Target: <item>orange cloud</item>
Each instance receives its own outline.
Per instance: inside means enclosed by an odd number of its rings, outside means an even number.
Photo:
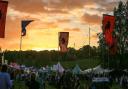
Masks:
[[[70,35],[69,43],[69,47],[72,47],[75,42],[76,46],[75,48],[79,48],[83,46],[84,45],[88,44],[88,38],[87,33],[88,35],[88,30],[87,30],[89,25],[96,25],[99,26],[94,29],[98,30],[100,29],[101,19],[101,13],[109,12],[113,10],[117,3],[117,1],[107,0],[7,0],[9,1],[9,5],[6,23],[6,38],[2,39],[0,39],[2,49],[19,50],[20,39],[21,27],[21,20],[26,19],[32,19],[36,20],[29,25],[28,25],[27,30],[27,34],[23,39],[22,50],[41,48],[42,49],[54,49],[58,48],[58,32],[63,31],[69,31]],[[98,45],[96,41],[97,41],[96,32],[94,32],[91,37],[91,42],[96,45]]]
[[[87,13],[86,13],[82,16],[81,20],[86,23],[92,24],[96,25],[94,24],[101,24],[102,21],[100,16],[96,15],[90,15]]]
[[[75,32],[80,32],[80,29],[79,28],[67,29],[69,28],[63,30],[66,32],[72,31]]]

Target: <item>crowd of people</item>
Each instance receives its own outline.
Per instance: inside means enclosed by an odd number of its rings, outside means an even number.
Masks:
[[[27,70],[22,68],[20,69],[16,69],[7,65],[0,65],[0,89],[14,89],[15,86],[14,81],[23,81],[25,85],[28,89],[47,89],[47,85],[49,85],[55,87],[57,89],[92,89],[95,87],[91,87],[91,82],[93,78],[102,77],[100,78],[104,77],[109,79],[109,81],[110,87],[115,81],[115,83],[120,84],[121,87],[122,85],[122,89],[128,89],[128,76],[127,74],[119,76],[112,75],[106,74],[95,74],[91,73],[79,75],[74,74],[70,71],[65,71],[62,73],[50,71],[41,71],[44,69],[38,68],[40,69],[32,67]],[[89,87],[82,87],[82,85],[84,85],[81,81],[87,81],[85,85],[86,85]],[[107,88],[105,89],[109,89],[111,88]]]
[[[80,89],[80,80],[78,76],[74,75],[70,72],[68,71],[69,72],[65,72],[62,74],[57,73],[56,75],[49,76],[48,80],[50,85],[52,85],[56,87],[58,89]]]
[[[0,76],[0,89],[13,89],[15,85],[14,82],[15,81],[23,81],[28,88],[29,89],[46,89],[46,83],[52,86],[57,88],[58,89],[79,89],[80,85],[80,81],[78,77],[74,75],[70,72],[62,72],[64,73],[55,72],[50,73],[47,71],[40,71],[40,69],[34,68],[29,68],[29,71],[22,69],[16,69],[12,67],[10,67],[7,65],[1,65],[0,71],[1,69]]]

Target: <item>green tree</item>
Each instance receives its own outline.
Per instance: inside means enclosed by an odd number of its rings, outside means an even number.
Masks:
[[[125,68],[127,67],[127,64],[126,64],[128,61],[126,59],[128,58],[127,54],[128,56],[128,0],[127,3],[122,3],[124,2],[120,1],[118,7],[113,9],[115,10],[113,11],[115,18],[115,27],[114,31],[112,35],[116,38],[117,42],[116,45],[117,43],[117,54],[112,56],[109,55],[108,62],[104,61],[104,64],[107,64],[109,61],[109,65],[112,67]],[[107,57],[109,50],[108,46],[105,44],[105,40],[103,34],[103,32],[99,34],[99,44],[101,51],[102,59],[106,59],[107,61]]]

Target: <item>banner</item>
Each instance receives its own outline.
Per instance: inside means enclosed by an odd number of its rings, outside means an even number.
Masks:
[[[103,32],[105,37],[105,41],[106,43],[109,47],[113,45],[113,35],[112,35],[114,30],[115,22],[115,17],[113,16],[104,14],[103,17]]]
[[[59,32],[59,43],[60,51],[63,52],[67,52],[68,50],[67,45],[68,47],[69,34],[69,32]]]
[[[26,34],[26,26],[34,20],[22,20],[21,25],[22,27],[21,36],[25,36]]]
[[[7,9],[8,5],[8,1],[0,1],[0,38],[4,38],[5,36],[5,31],[6,17]]]

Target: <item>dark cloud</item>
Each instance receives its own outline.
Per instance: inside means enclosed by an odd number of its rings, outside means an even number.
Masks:
[[[85,13],[81,18],[82,21],[86,23],[93,24],[101,24],[101,17],[97,15],[91,15],[87,13]]]
[[[68,31],[80,32],[80,29],[78,28],[69,29],[71,28],[66,28],[62,31],[65,31],[70,32]]]
[[[53,8],[50,10],[45,10],[46,13],[51,14],[52,12],[52,14],[56,13],[67,14],[68,14],[68,10],[63,10],[55,8],[57,9],[54,9]]]
[[[45,10],[44,6],[45,8],[45,4],[40,1],[42,0],[10,0],[9,2],[9,6],[14,9],[22,12],[28,12],[32,13],[39,12],[44,12]]]
[[[59,23],[68,23],[72,20],[68,19],[60,19],[56,21]]]

